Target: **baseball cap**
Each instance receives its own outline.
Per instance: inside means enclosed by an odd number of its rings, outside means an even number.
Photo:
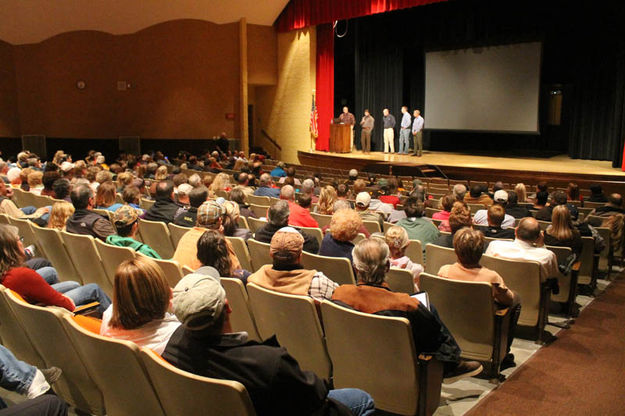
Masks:
[[[63,172],[67,172],[74,168],[74,164],[70,162],[66,161],[62,163],[60,167]]]
[[[371,196],[366,192],[361,192],[357,195],[356,200],[356,205],[358,206],[365,207],[369,206],[371,200]]]
[[[221,216],[223,212],[223,207],[215,201],[206,201],[198,208],[197,215],[197,221],[198,225],[208,225],[215,224]]]
[[[137,211],[132,207],[128,205],[123,205],[117,209],[113,214],[114,222],[116,226],[124,227],[129,225],[137,221],[139,217]]]
[[[208,275],[196,273],[191,273],[180,280],[173,289],[172,305],[174,314],[186,329],[191,330],[201,330],[212,325],[215,320],[220,316],[224,308],[226,299],[226,294],[221,284],[215,277]]]
[[[280,229],[273,235],[270,245],[270,253],[273,254],[280,252],[282,253],[287,252],[297,254],[301,252],[303,248],[304,240],[303,236],[295,228],[286,226]]]
[[[507,191],[503,190],[499,190],[495,192],[494,196],[494,200],[497,202],[507,202],[508,200],[508,195]]]
[[[349,172],[349,177],[357,177],[358,175],[358,171],[355,169],[351,169]]]

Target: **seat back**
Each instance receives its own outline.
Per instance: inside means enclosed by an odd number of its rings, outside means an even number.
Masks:
[[[209,378],[200,376],[178,369],[163,359],[153,351],[143,347],[140,352],[140,357],[165,412],[169,416],[182,416],[202,414],[215,415],[234,415],[251,416],[255,415],[254,408],[245,388],[241,383],[234,381]]]
[[[0,284],[0,337],[4,346],[13,352],[16,357],[30,364],[40,368],[45,368],[45,362],[33,344],[30,337],[22,325],[18,320],[9,305],[8,294],[10,291]]]
[[[433,215],[438,212],[442,212],[440,211],[442,210],[433,208],[427,207],[425,209],[425,216],[429,218],[432,218]]]
[[[253,271],[252,264],[250,253],[247,245],[244,239],[240,237],[226,237],[226,240],[229,241],[235,254],[244,270]]]
[[[375,221],[363,221],[363,224],[369,233],[381,232],[379,222]]]
[[[140,201],[140,208],[146,211],[154,205],[155,201],[156,200],[151,200],[143,198],[141,198]]]
[[[440,246],[432,244],[426,244],[426,256],[425,254],[426,261],[425,268],[425,272],[429,273],[433,275],[437,275],[440,268],[445,265],[455,263],[457,259],[454,249]]]
[[[19,235],[23,238],[23,243],[24,247],[35,245],[40,252],[42,250],[34,234],[31,222],[27,219],[11,218],[9,220],[12,225],[18,228]]]
[[[190,227],[185,227],[177,225],[173,223],[168,223],[167,226],[169,230],[171,241],[174,248],[174,251],[183,235],[190,230]]]
[[[270,198],[267,196],[260,196],[249,194],[246,197],[249,204],[253,204],[257,206],[261,206],[268,207],[270,206]]]
[[[320,213],[311,212],[311,216],[316,220],[319,226],[319,228],[322,228],[330,224],[332,217],[332,215],[319,214]]]
[[[59,308],[34,306],[18,299],[9,293],[8,302],[19,322],[21,322],[26,332],[37,335],[31,338],[32,343],[43,359],[47,367],[55,366],[64,370],[61,378],[54,386],[56,393],[66,401],[80,410],[101,415],[105,414],[104,401],[102,394],[89,374],[87,369],[71,340],[62,325],[62,316],[72,316],[69,311]]]
[[[256,218],[248,217],[247,219],[250,231],[253,233],[257,231],[259,229],[267,225],[267,221]]]
[[[531,261],[522,261],[510,260],[483,255],[480,262],[481,265],[495,271],[501,275],[505,282],[506,286],[518,294],[522,300],[522,306],[518,324],[526,326],[535,326],[540,325],[541,311],[543,304],[541,285],[540,267],[539,263]]]
[[[9,225],[10,223],[8,214],[2,213],[0,213],[0,224]]]
[[[242,216],[238,216],[236,222],[237,220],[237,226],[241,228],[249,229],[249,226],[246,217]]]
[[[39,208],[52,205],[53,201],[51,197],[47,196],[38,195],[34,194],[34,196],[33,200],[34,204],[33,205],[37,208]]]
[[[424,263],[423,252],[423,248],[420,240],[411,240],[407,248],[406,247],[405,255],[409,257],[412,262],[423,265]]]
[[[404,269],[399,268],[391,267],[389,271],[386,273],[385,280],[392,292],[400,292],[405,293],[410,295],[415,293],[415,287],[413,275],[411,271]]]
[[[252,283],[248,283],[247,287],[250,303],[261,338],[266,339],[276,334],[279,342],[298,362],[302,369],[312,371],[320,377],[329,380],[331,375],[331,364],[326,348],[323,332],[314,302],[311,297],[285,294],[266,289]]]
[[[175,249],[173,245],[168,227],[164,222],[156,221],[152,221],[141,219],[139,222],[139,229],[144,243],[151,247],[153,249],[164,259],[168,259],[173,256]]]
[[[420,289],[427,292],[430,302],[434,304],[442,320],[451,332],[461,349],[463,358],[484,361],[489,361],[493,355],[495,344],[495,324],[494,305],[491,284],[482,282],[467,282],[437,277],[423,272],[420,277]]]
[[[13,188],[13,195],[11,199],[15,204],[17,207],[22,208],[28,206],[27,200],[29,192],[27,192],[19,188]]]
[[[403,415],[417,415],[420,393],[419,372],[416,353],[410,323],[406,318],[389,317],[367,314],[341,307],[331,302],[324,301],[321,305],[322,317],[324,324],[327,346],[333,365],[333,378],[335,388],[359,388],[369,393],[373,398],[378,409]],[[440,402],[440,377],[434,392],[427,414],[432,414]]]
[[[105,270],[95,244],[93,237],[88,235],[81,235],[69,233],[65,231],[61,231],[62,238],[72,261],[80,275],[84,284],[91,283],[96,283],[110,297],[112,297],[113,289],[113,281],[109,279],[108,275]]]
[[[80,274],[76,269],[68,252],[59,230],[49,228],[33,227],[33,232],[41,247],[45,256],[52,264],[57,271],[58,276],[60,281],[73,281],[82,282],[82,278]]]
[[[185,274],[182,269],[180,265],[177,261],[173,260],[168,260],[149,258],[156,262],[162,270],[164,274],[167,281],[172,289],[180,281]],[[137,253],[137,255],[147,257],[140,253]]]
[[[221,284],[226,292],[226,296],[232,309],[232,312],[229,317],[232,328],[234,332],[243,331],[248,333],[249,339],[260,341],[261,338],[258,332],[253,314],[249,304],[248,294],[241,280],[234,278],[227,278],[221,277]]]
[[[559,272],[557,276],[548,276],[551,277],[557,277],[558,281],[559,288],[559,292],[557,295],[552,293],[551,300],[557,302],[568,302],[570,298],[571,294],[571,290],[575,291],[577,289],[572,286],[572,278],[571,274],[565,275]],[[568,256],[572,254],[572,249],[568,247],[544,246],[546,248],[555,253],[559,264],[563,264]]]
[[[252,263],[252,270],[257,271],[261,267],[266,264],[273,264],[273,260],[270,255],[270,244],[257,241],[253,239],[248,239],[247,242]]]
[[[470,210],[471,214],[475,214],[477,211],[482,210],[486,208],[484,204],[479,204],[469,203],[467,204]]]
[[[105,243],[98,239],[95,239],[95,243],[105,271],[111,283],[115,281],[115,274],[118,266],[124,261],[134,259],[136,255],[136,251],[128,247],[123,247],[115,246]]]
[[[331,257],[314,254],[306,252],[303,252],[301,262],[305,269],[321,271],[329,278],[340,285],[347,284],[355,284],[355,278],[352,265],[349,259],[341,257]]]
[[[269,205],[263,206],[254,204],[250,204],[249,207],[252,212],[259,218],[266,218],[268,214],[267,214]]]
[[[80,355],[92,378],[104,396],[106,411],[107,415],[165,415],[147,374],[140,360],[138,346],[132,342],[104,337],[91,332],[81,326],[70,316],[63,316],[61,320],[66,331]]]
[[[299,227],[294,227],[296,228],[316,239],[320,246],[323,239],[323,234],[320,227],[303,227],[297,226]]]
[[[582,237],[582,251],[580,257],[581,264],[580,269],[578,275],[578,284],[591,284],[595,281],[594,274],[595,274],[594,267],[594,237]]]

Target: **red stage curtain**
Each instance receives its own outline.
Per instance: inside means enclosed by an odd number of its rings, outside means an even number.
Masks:
[[[350,0],[338,2],[331,0],[291,0],[276,21],[276,26],[279,31],[288,31],[327,23],[331,23],[337,20],[341,20],[381,13],[407,8],[445,1],[448,0]]]
[[[331,24],[324,24],[317,26],[316,78],[316,100],[318,111],[318,137],[316,141],[316,150],[329,151],[329,144],[330,122],[333,117],[334,97],[334,32]]]

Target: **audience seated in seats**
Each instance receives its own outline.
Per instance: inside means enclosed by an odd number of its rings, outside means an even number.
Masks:
[[[549,196],[548,192],[546,191],[537,191],[536,195],[532,209],[536,210],[540,210],[546,207]]]
[[[175,194],[176,198],[176,202],[183,207],[179,212],[185,209],[188,209],[190,205],[189,196],[190,191],[194,189],[192,186],[187,183],[183,183],[178,186]]]
[[[526,187],[523,183],[519,183],[515,185],[514,192],[516,195],[516,201],[519,203],[523,203],[527,202],[527,192]],[[509,206],[511,202],[512,201],[509,195]]]
[[[271,175],[265,173],[260,176],[259,183],[259,187],[254,191],[254,195],[259,196],[266,196],[276,198],[280,198],[280,189],[272,187],[273,183]]]
[[[625,209],[623,209],[623,200],[621,195],[617,193],[612,193],[608,198],[607,203],[603,206],[595,209],[588,215],[607,217],[617,214],[625,214]]]
[[[285,165],[285,163],[281,161],[279,162],[278,162],[276,166],[270,173],[271,177],[282,177],[286,176],[286,173],[284,169]]]
[[[485,237],[488,237],[502,239],[515,239],[515,228],[502,228],[501,226],[505,216],[504,207],[497,203],[495,203],[488,208],[487,213],[487,220],[488,224],[487,226],[481,225],[476,226],[475,228],[483,233]]]
[[[206,274],[217,278],[222,277],[231,277],[241,279],[245,285],[247,282],[247,278],[251,273],[248,271],[240,268],[236,269],[232,267],[232,263],[229,254],[227,241],[223,235],[214,230],[208,230],[202,234],[197,243],[197,257],[201,265],[194,273]]]
[[[176,316],[168,312],[172,295],[171,289],[160,267],[153,261],[146,258],[139,257],[134,259],[125,261],[118,266],[115,276],[113,298],[113,303],[103,314],[100,334],[109,337],[133,342],[142,347],[150,348],[161,355],[172,334],[181,325]]]
[[[580,193],[579,187],[577,183],[570,182],[567,187],[567,191],[566,192],[568,201],[581,202],[584,200]]]
[[[0,181],[0,213],[3,213],[15,218],[37,218],[48,213],[48,208],[44,207],[37,209],[31,206],[29,207],[18,208],[10,198],[13,196],[13,190],[7,187],[3,181]]]
[[[369,193],[365,192],[361,192],[356,195],[355,209],[357,213],[358,213],[363,221],[367,221],[378,222],[381,230],[383,229],[384,217],[381,213],[374,212],[369,209],[371,200]]]
[[[380,185],[383,192],[383,195],[380,196],[380,201],[387,204],[391,204],[394,210],[400,202],[398,195],[398,184],[396,178],[391,178],[385,183],[383,183],[384,186]]]
[[[246,196],[241,189],[237,186],[237,187],[233,188],[230,194],[230,200],[238,204],[240,216],[247,218],[251,217],[254,218],[258,218],[256,214],[252,211],[246,201]]]
[[[255,240],[266,243],[270,243],[274,234],[281,228],[288,226],[290,214],[290,206],[286,200],[280,200],[275,202],[268,208],[268,223],[256,231],[254,235]],[[303,247],[304,251],[314,254],[317,254],[319,250],[319,243],[316,238],[301,230],[300,233],[304,239],[304,243]]]
[[[56,367],[52,367],[41,370],[30,364],[19,360],[14,356],[13,352],[0,344],[0,387],[9,391],[15,392],[29,399],[34,399],[43,395],[50,391],[51,387],[61,376],[62,370]],[[6,408],[6,403],[0,398],[0,409]],[[47,413],[24,413],[27,415],[47,415]],[[13,415],[24,414],[13,410],[7,413]],[[1,410],[0,414],[5,414]]]
[[[406,230],[399,226],[392,226],[385,232],[385,239],[390,251],[390,266],[403,269],[410,271],[413,275],[415,287],[415,292],[419,292],[419,279],[420,275],[424,270],[422,265],[417,263],[413,263],[409,257],[405,255],[406,250],[410,243]]]
[[[320,194],[317,205],[315,211],[320,214],[327,215],[332,215],[333,213],[334,204],[338,199],[336,190],[333,186],[327,185],[321,189]]]
[[[47,226],[49,228],[55,228],[64,231],[66,228],[66,221],[74,214],[75,210],[74,206],[70,203],[65,201],[53,203],[49,219]]]
[[[280,194],[280,198],[288,203],[290,212],[289,219],[289,225],[307,227],[317,227],[319,226],[316,220],[310,215],[310,211],[295,203],[295,191],[293,187],[289,185],[284,185],[281,189]]]
[[[434,244],[442,247],[453,248],[453,239],[456,232],[465,227],[472,227],[472,220],[470,211],[467,205],[464,201],[456,201],[454,203],[449,216],[449,222],[451,234],[441,234]]]
[[[573,225],[570,212],[565,205],[560,205],[553,208],[552,223],[548,227],[545,233],[544,241],[545,245],[570,247],[575,255],[579,258],[582,250],[582,240],[580,232]]]
[[[518,205],[518,196],[517,192],[510,191],[508,194],[508,200],[505,206],[505,213],[517,219],[528,217],[532,216],[528,208],[524,205]]]
[[[502,190],[498,190],[494,196],[494,204],[497,204],[503,207],[504,211],[504,218],[501,224],[501,228],[509,228],[515,226],[515,219],[512,215],[505,214],[505,209],[507,205],[508,199],[508,192]],[[481,209],[476,212],[473,218],[473,223],[476,225],[488,225],[488,209]]]
[[[99,185],[96,192],[95,197],[95,208],[100,209],[107,209],[115,204],[116,194],[116,188],[113,182],[108,181]]]
[[[371,415],[375,411],[373,401],[367,393],[354,389],[329,390],[326,384],[313,373],[301,370],[293,357],[272,337],[261,343],[247,340],[247,333],[233,333],[230,324],[229,315],[232,311],[223,288],[216,280],[201,274],[191,274],[184,277],[174,288],[173,311],[183,324],[172,336],[162,357],[178,368],[202,376],[237,381],[243,384],[249,394],[257,415],[262,416],[296,414],[301,415]]]
[[[157,183],[156,187],[155,202],[146,212],[143,216],[144,219],[152,221],[161,221],[167,223],[173,222],[175,217],[182,206],[175,202],[173,190],[174,186],[173,181],[166,180]]]
[[[489,244],[485,254],[490,256],[513,260],[520,260],[535,261],[539,263],[541,268],[541,280],[544,281],[548,278],[555,277],[559,274],[557,258],[555,254],[544,247],[544,241],[545,237],[536,219],[528,217],[521,220],[516,230],[516,237],[514,241],[494,241]]]
[[[442,231],[450,232],[451,230],[449,223],[449,216],[454,203],[457,199],[455,198],[453,194],[446,194],[441,200],[443,210],[436,212],[432,215],[432,219],[441,220],[441,222],[438,227],[439,230]]]
[[[39,273],[25,266],[26,255],[17,227],[6,225],[0,225],[0,246],[4,249],[0,250],[0,284],[18,293],[28,302],[62,307],[72,312],[76,308],[74,307],[98,301],[100,314],[110,305],[110,300],[97,284],[92,283],[82,286],[78,282],[66,281],[50,285]],[[87,274],[88,271],[81,271]]]
[[[319,199],[315,194],[315,184],[313,180],[309,178],[310,179],[305,179],[302,183],[301,189],[300,190],[300,194],[305,195],[309,195],[312,204],[318,203]]]
[[[541,221],[551,221],[552,213],[554,207],[560,205],[565,205],[569,210],[573,219],[577,220],[578,216],[578,212],[577,207],[571,204],[567,203],[567,194],[563,191],[555,191],[552,195],[550,203],[546,206],[537,212],[535,218]]]
[[[240,216],[239,210],[239,206],[237,203],[230,201],[224,201],[222,205],[224,212],[222,216],[223,235],[233,237],[238,237],[242,238],[246,240],[252,237],[252,233],[249,229],[245,228],[238,227],[237,222]]]
[[[465,196],[467,192],[467,188],[465,185],[461,184],[456,184],[452,189],[452,193],[454,197],[455,197],[457,201],[464,201]]]
[[[81,184],[74,187],[71,192],[71,200],[76,212],[66,221],[66,231],[75,234],[91,235],[104,241],[108,236],[116,233],[109,219],[92,211],[95,204],[95,200],[91,186]]]
[[[485,248],[485,242],[483,234],[479,231],[468,227],[460,230],[454,236],[454,249],[457,256],[457,262],[450,265],[445,265],[440,268],[438,275],[449,279],[473,282],[484,282],[491,283],[494,299],[499,309],[511,307],[511,317],[508,335],[507,354],[502,361],[501,370],[514,365],[514,356],[509,352],[514,336],[515,330],[520,313],[521,304],[519,296],[505,285],[503,278],[495,271],[482,267],[479,263]]]
[[[53,188],[53,183],[61,177],[59,172],[55,170],[51,170],[44,172],[42,180],[43,184],[43,188],[41,191],[40,195],[45,196],[49,196],[53,198],[56,198]]]
[[[320,255],[332,257],[345,257],[352,261],[352,252],[354,245],[351,241],[357,236],[362,225],[362,220],[356,211],[349,209],[341,209],[334,213],[331,220],[329,228],[330,232],[325,234],[319,252]]]
[[[404,203],[404,209],[407,218],[401,219],[395,224],[405,229],[408,233],[409,239],[421,241],[423,248],[429,243],[433,243],[439,238],[440,233],[436,226],[432,222],[427,219],[423,218],[424,208],[424,204],[414,196],[410,196]]]
[[[416,299],[404,293],[395,293],[390,290],[384,280],[390,267],[389,256],[389,248],[385,242],[376,238],[370,238],[359,242],[354,249],[353,256],[353,264],[357,277],[358,285],[342,285],[335,290],[331,299],[337,303],[365,313],[387,316],[403,317],[409,320],[411,325],[417,354],[426,353],[431,354],[443,363],[445,382],[449,383],[463,377],[467,377],[479,374],[483,368],[479,362],[460,360],[461,350],[449,331],[440,320],[435,308],[430,304],[430,311]]]
[[[209,188],[209,197],[216,197],[216,191],[224,191],[229,192],[231,189],[230,178],[228,174],[224,173],[218,173],[215,177],[212,183]]]
[[[301,186],[301,184],[300,180],[295,177],[296,173],[296,169],[292,166],[290,166],[285,169],[286,176],[280,178],[279,183],[285,183],[286,179],[290,177],[293,182],[293,186]]]
[[[156,188],[159,182],[168,180],[169,174],[168,176],[168,171],[167,166],[158,166],[154,174],[154,180],[151,185],[149,189],[149,192],[151,196],[155,196],[156,194]]]
[[[594,184],[590,186],[590,188],[591,194],[588,200],[590,202],[608,202],[608,198],[604,195],[601,185],[597,184]]]
[[[140,208],[140,203],[141,193],[139,188],[132,184],[123,188],[122,195],[123,204],[117,203],[108,208],[108,209],[112,211],[116,211],[120,207],[125,204],[130,206],[138,211],[142,215],[144,212],[144,210]]]
[[[473,185],[470,190],[468,195],[465,194],[464,198],[464,202],[474,204],[481,204],[487,207],[492,205],[493,201],[488,194],[484,193],[481,185]]]
[[[387,218],[394,210],[392,205],[385,203],[380,200],[380,191],[374,189],[371,193],[371,198],[369,206],[372,211],[376,211],[382,214],[383,218]],[[385,183],[386,179],[379,180],[383,183]]]
[[[296,195],[296,197],[297,203],[300,207],[305,209],[309,212],[311,211],[312,199],[311,195],[308,193],[300,193]]]
[[[182,267],[185,265],[195,270],[202,266],[197,257],[197,242],[206,230],[214,230],[223,235],[222,216],[224,211],[223,207],[214,201],[210,200],[203,203],[198,209],[196,226],[188,231],[181,237],[172,259],[178,261]],[[230,243],[226,241],[233,269],[241,269],[240,263]]]
[[[248,277],[248,281],[268,289],[283,293],[298,295],[307,295],[318,301],[325,299],[330,299],[338,284],[327,277],[321,272],[314,270],[305,270],[301,264],[301,259],[304,239],[298,231],[291,227],[283,227],[273,235],[270,245],[270,254],[273,259],[273,265],[265,265]]]
[[[339,200],[343,200],[348,201],[352,196],[348,186],[345,184],[337,184],[336,187],[337,199]],[[354,208],[354,203],[349,201],[351,209],[352,208]]]
[[[242,173],[238,174],[237,181],[237,187],[241,189],[245,195],[253,195],[255,191],[250,185],[249,187],[249,175],[244,172],[240,172]]]
[[[20,189],[24,190],[25,191],[30,191],[30,187],[28,183],[28,177],[33,171],[34,170],[29,167],[27,167],[22,169],[19,175],[20,179]]]
[[[208,189],[203,186],[198,186],[190,190],[188,198],[189,200],[189,208],[185,209],[178,213],[174,219],[174,224],[177,225],[187,227],[193,227],[197,221],[197,214],[198,208],[208,199]]]
[[[106,243],[116,246],[130,248],[140,253],[152,258],[161,259],[160,255],[148,245],[136,240],[135,237],[138,230],[138,224],[139,216],[137,211],[128,205],[123,205],[113,214],[113,218],[117,231],[117,235],[109,235],[106,239]]]

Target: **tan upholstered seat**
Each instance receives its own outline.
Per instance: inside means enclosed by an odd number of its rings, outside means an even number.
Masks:
[[[575,301],[575,298],[577,294],[577,271],[572,271],[567,275],[560,273],[556,276],[548,276],[551,277],[555,277],[558,279],[559,293],[551,295],[551,300],[555,302],[560,302],[565,304],[566,314],[570,316],[572,312]],[[548,249],[554,252],[558,260],[558,264],[564,264],[567,257],[572,254],[571,248],[567,247],[544,246]]]
[[[249,208],[258,218],[267,217],[268,206],[263,206],[254,204],[250,204]]]
[[[363,224],[369,233],[381,232],[379,222],[375,221],[363,221]]]
[[[328,351],[333,365],[334,388],[359,388],[369,393],[373,398],[378,409],[402,415],[432,415],[439,405],[442,379],[442,365],[433,358],[427,357],[423,360],[417,357],[410,324],[406,318],[380,316],[363,313],[341,307],[331,302],[323,301],[321,307]]]
[[[399,268],[391,267],[389,271],[385,276],[385,280],[389,287],[393,292],[399,292],[406,293],[410,295],[415,293],[414,280],[412,272],[408,270]]]
[[[139,355],[166,414],[173,416],[204,414],[221,415],[254,416],[255,412],[251,401],[245,388],[241,383],[234,381],[209,378],[200,376],[178,369],[164,360],[153,351],[143,347]]]
[[[229,278],[221,277],[221,283],[225,290],[227,298],[232,309],[232,312],[229,317],[232,328],[234,332],[242,331],[246,331],[250,339],[259,341],[261,340],[250,305],[247,292],[241,280],[234,278]]]
[[[596,264],[594,252],[594,237],[582,237],[582,252],[580,258],[581,266],[578,275],[578,284],[590,285],[593,289],[596,285]]]
[[[149,210],[154,204],[155,202],[155,200],[151,200],[143,198],[141,198],[140,201],[140,208],[144,210],[145,211]]]
[[[116,270],[121,262],[135,258],[136,254],[135,250],[128,247],[123,247],[115,246],[105,243],[96,238],[95,243],[105,271],[110,281],[114,283]]]
[[[252,283],[248,283],[247,288],[249,296],[249,300],[260,336],[264,339],[276,335],[280,344],[296,359],[302,369],[312,371],[320,377],[329,380],[331,375],[331,364],[327,352],[323,332],[314,302],[311,297],[284,294],[265,289]]]
[[[61,234],[63,241],[72,261],[81,277],[84,284],[91,283],[96,283],[110,297],[112,297],[113,289],[113,281],[110,280],[105,270],[95,244],[93,236],[85,235],[72,234],[62,230]]]
[[[59,230],[50,228],[32,227],[36,238],[40,244],[45,257],[49,260],[57,271],[58,276],[60,281],[74,281],[82,283],[82,278],[80,274],[76,269],[68,252]]]
[[[252,267],[253,271],[257,271],[261,267],[266,264],[273,264],[273,260],[270,255],[270,244],[257,241],[253,239],[248,239],[247,242],[252,262]]]
[[[156,221],[151,221],[140,219],[139,222],[139,230],[142,237],[142,241],[153,249],[164,259],[169,259],[174,255],[175,248],[171,240],[169,229],[164,222]]]
[[[169,230],[170,236],[174,249],[177,247],[180,240],[184,234],[190,230],[190,227],[185,227],[177,225],[172,223],[168,223],[167,226]]]
[[[265,220],[261,220],[256,218],[248,217],[248,223],[250,231],[255,232],[259,229],[267,225],[267,221]]]
[[[320,228],[322,228],[329,225],[331,221],[332,215],[319,214],[319,213],[312,212],[311,215],[317,222]]]
[[[249,204],[253,204],[257,206],[262,206],[266,207],[270,206],[271,201],[269,197],[267,196],[263,196],[249,195],[249,193],[246,197]]]
[[[24,247],[35,245],[36,249],[40,252],[42,251],[41,247],[39,243],[34,234],[33,227],[33,223],[27,219],[9,218],[10,224],[18,228],[19,237],[23,238],[23,243]]]
[[[241,265],[244,270],[252,271],[252,264],[251,257],[249,252],[248,247],[244,239],[240,237],[225,237],[230,243],[233,249],[235,254]]]
[[[177,261],[173,260],[155,259],[150,257],[150,259],[156,262],[161,268],[164,274],[167,281],[172,288],[181,280],[184,274],[180,265]],[[141,253],[137,253],[138,256],[148,257]]]
[[[323,234],[320,228],[316,227],[302,227],[298,226],[294,228],[296,228],[308,235],[315,238],[319,244],[320,246],[323,239]]]
[[[301,263],[305,269],[321,271],[329,278],[340,285],[345,284],[355,284],[355,278],[351,263],[349,259],[341,257],[330,257],[318,255],[306,252],[303,252]]]
[[[440,246],[432,244],[426,244],[426,256],[425,254],[426,261],[425,268],[425,272],[436,275],[442,266],[455,263],[457,259],[454,249]]]

